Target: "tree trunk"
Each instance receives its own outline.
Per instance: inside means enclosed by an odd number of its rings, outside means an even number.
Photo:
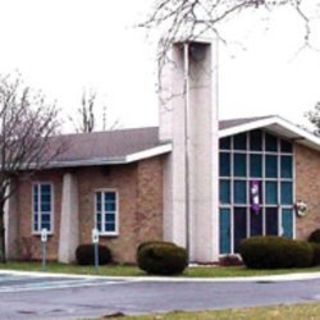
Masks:
[[[6,263],[6,252],[5,235],[5,229],[4,212],[3,208],[0,208],[0,256],[0,262],[5,263]]]

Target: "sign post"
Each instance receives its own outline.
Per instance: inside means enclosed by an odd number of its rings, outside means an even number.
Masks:
[[[41,238],[42,256],[42,270],[45,271],[46,271],[47,263],[47,250],[46,246],[47,242],[48,234],[47,228],[46,230],[45,228],[41,230]]]
[[[99,241],[99,231],[95,228],[93,229],[92,230],[92,242],[94,245],[94,257],[95,269],[97,273],[99,270],[99,247],[98,249]]]

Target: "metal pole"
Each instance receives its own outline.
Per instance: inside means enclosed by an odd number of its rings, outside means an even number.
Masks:
[[[41,240],[42,248],[42,271],[46,271],[47,270],[47,266],[46,263],[47,257],[46,242],[42,241]]]
[[[94,243],[94,247],[95,263],[95,270],[98,274],[99,268],[99,256],[98,243]]]
[[[186,247],[188,255],[190,261],[190,198],[189,175],[190,170],[189,165],[189,132],[188,128],[189,122],[189,44],[185,42],[183,47],[184,51],[184,124],[185,142],[184,140],[185,146],[185,194],[186,200],[185,204],[186,234]]]

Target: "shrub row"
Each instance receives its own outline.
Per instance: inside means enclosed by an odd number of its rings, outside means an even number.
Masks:
[[[150,274],[165,275],[169,275],[182,273],[188,264],[188,257],[185,249],[177,246],[174,243],[162,241],[150,241],[141,243],[137,249],[137,261],[139,268]],[[79,246],[76,251],[76,260],[79,265],[94,265],[95,261],[94,244],[84,244]],[[109,248],[103,245],[98,245],[99,259],[99,265],[103,265],[111,262],[112,258],[111,252]]]

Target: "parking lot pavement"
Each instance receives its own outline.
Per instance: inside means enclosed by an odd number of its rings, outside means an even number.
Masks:
[[[40,276],[25,275],[13,274],[0,274],[0,293],[12,293],[32,291],[47,290],[67,289],[83,287],[92,286],[99,286],[115,284],[123,282],[125,280],[105,280],[100,278],[76,277],[46,277],[46,275]]]
[[[178,282],[169,280],[159,281],[140,278],[132,279],[121,279],[115,280],[108,278],[72,277],[41,275],[2,274],[0,271],[0,320],[45,320],[54,319],[61,320],[72,319],[76,320],[102,317],[109,314],[120,312],[126,314],[138,314],[164,312],[179,310],[191,311],[236,308],[267,305],[299,303],[320,301],[320,279],[293,281],[258,281],[254,280],[242,282],[211,282],[202,281],[196,282],[186,279],[182,279]]]

